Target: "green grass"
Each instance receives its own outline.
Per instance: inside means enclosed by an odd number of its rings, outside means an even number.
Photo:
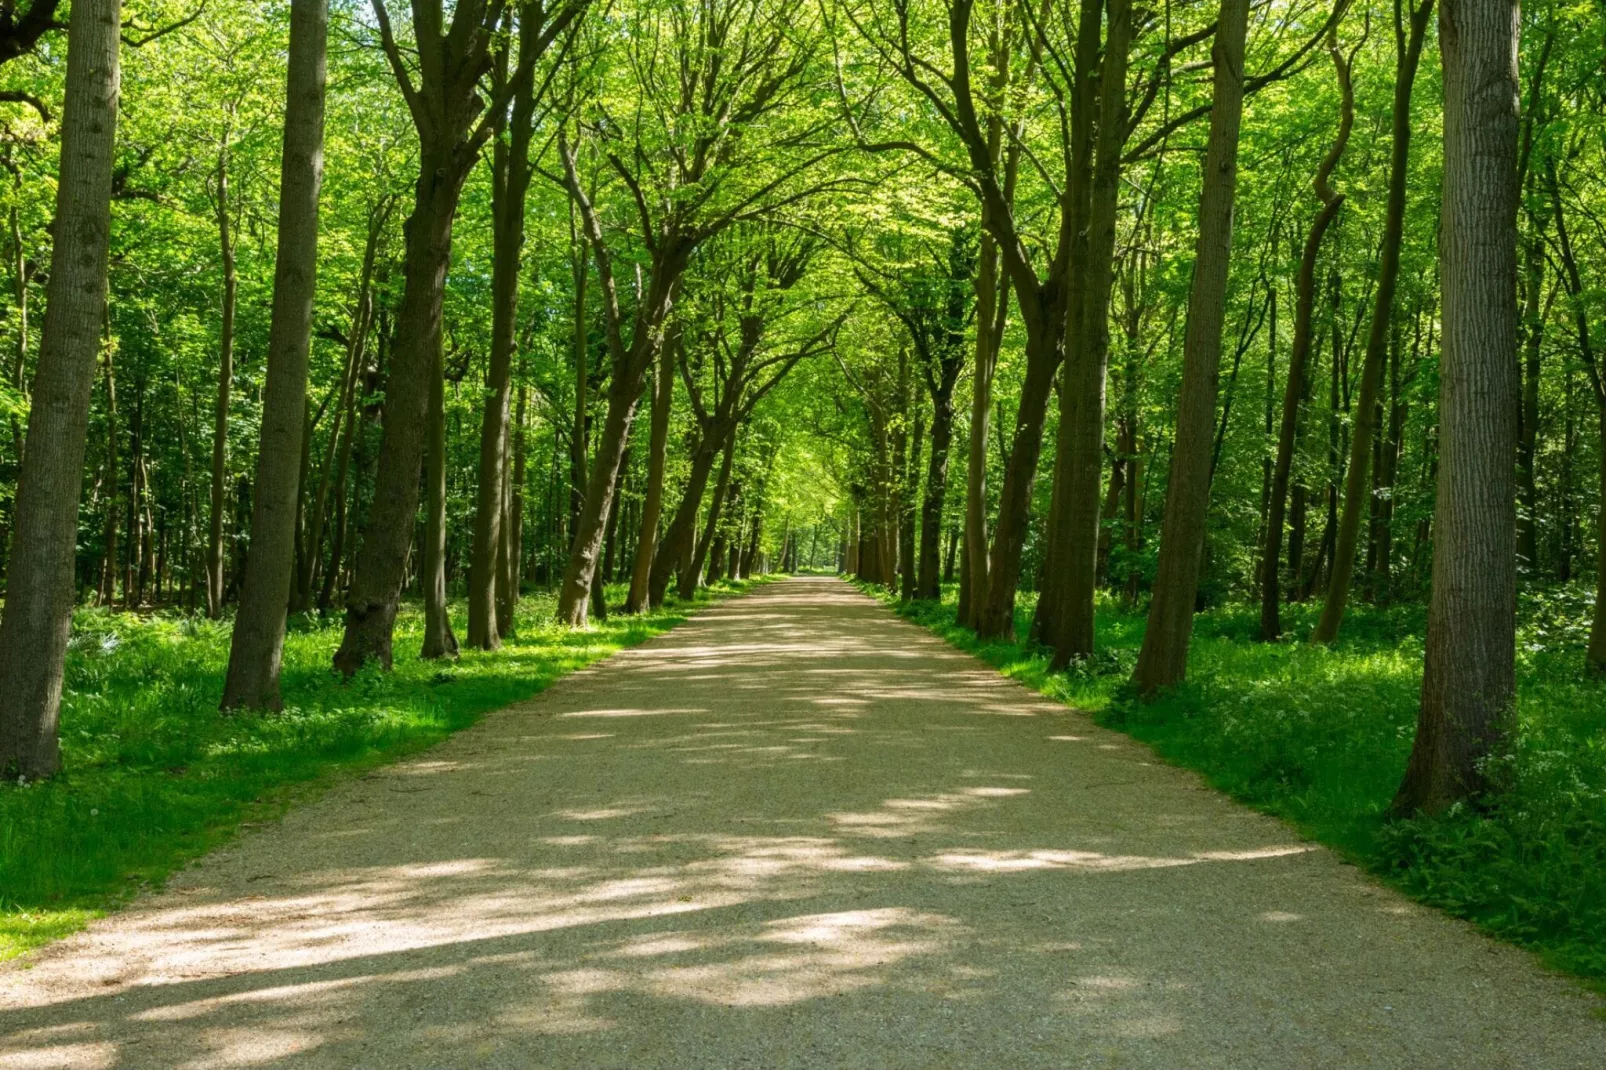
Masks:
[[[231,624],[166,613],[146,617],[86,608],[75,616],[61,717],[64,772],[49,782],[0,786],[0,961],[60,938],[254,823],[266,820],[338,779],[428,747],[493,710],[529,697],[562,675],[666,630],[685,618],[685,605],[638,617],[615,616],[585,631],[552,625],[553,598],[537,595],[521,602],[515,635],[497,653],[466,653],[454,662],[426,662],[417,657],[422,619],[417,607],[405,607],[397,622],[393,672],[369,668],[345,684],[328,669],[340,636],[340,622],[308,616],[293,619],[286,641],[282,679],[286,710],[275,717],[218,713]],[[748,586],[751,581],[699,594],[699,601]]]
[[[900,612],[1043,693],[1092,712],[1097,720],[1149,744],[1164,760],[1199,771],[1218,789],[1289,822],[1422,901],[1478,923],[1486,931],[1539,952],[1552,966],[1598,982],[1606,978],[1606,685],[1583,677],[1582,655],[1591,604],[1591,593],[1575,588],[1524,595],[1519,623],[1517,734],[1510,752],[1496,759],[1492,771],[1505,791],[1482,808],[1459,807],[1439,819],[1389,823],[1384,814],[1401,777],[1413,738],[1423,653],[1424,612],[1420,606],[1351,609],[1340,643],[1329,649],[1302,642],[1314,625],[1319,604],[1289,606],[1284,617],[1290,640],[1273,645],[1256,642],[1257,608],[1231,605],[1197,617],[1187,685],[1149,706],[1130,701],[1124,690],[1141,642],[1144,619],[1111,601],[1099,605],[1096,657],[1063,673],[1050,673],[1043,652],[1021,642],[983,642],[956,624],[952,591],[943,602],[902,605]],[[1018,631],[1024,635],[1034,602],[1028,594],[1017,608]]]

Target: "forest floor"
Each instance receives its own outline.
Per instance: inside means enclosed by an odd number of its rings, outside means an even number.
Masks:
[[[1596,1068],[1606,1062],[1606,1026],[1593,993],[1540,967],[1532,956],[1389,890],[1274,819],[1237,804],[1136,742],[1009,680],[834,579],[799,577],[714,606],[673,631],[568,677],[413,758],[347,782],[180,873],[166,890],[0,971],[0,1065],[24,1067],[849,1067]]]

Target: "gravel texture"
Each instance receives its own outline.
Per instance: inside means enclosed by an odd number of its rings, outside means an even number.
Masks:
[[[1540,969],[1531,957],[1387,891],[1275,821],[1243,809],[1126,739],[1001,677],[834,579],[781,581],[710,609],[671,633],[568,678],[416,758],[351,782],[196,864],[155,895],[24,961],[0,968],[0,1067],[19,1068],[766,1068],[1493,1068],[1606,1068],[1606,1028],[1597,997]]]

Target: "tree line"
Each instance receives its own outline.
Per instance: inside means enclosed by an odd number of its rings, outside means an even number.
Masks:
[[[1134,4],[1127,0],[824,0],[642,0],[621,6],[500,0],[164,4],[128,14],[116,2],[32,3],[0,26],[12,288],[3,507],[6,604],[0,632],[0,763],[15,777],[56,771],[55,720],[73,609],[81,602],[235,615],[223,708],[275,710],[286,617],[345,610],[335,670],[387,665],[403,597],[424,603],[426,657],[498,647],[526,583],[555,587],[559,622],[648,609],[711,580],[774,567],[834,566],[924,600],[956,582],[960,621],[985,637],[1014,636],[1018,593],[1036,592],[1028,633],[1063,667],[1096,655],[1099,599],[1147,607],[1133,690],[1146,698],[1182,683],[1195,611],[1230,597],[1259,603],[1261,640],[1280,640],[1288,600],[1321,600],[1314,642],[1337,641],[1353,602],[1429,604],[1418,742],[1395,809],[1434,811],[1487,788],[1482,762],[1510,733],[1518,583],[1595,584],[1605,570],[1606,400],[1590,332],[1599,308],[1600,15],[1496,0]],[[1597,597],[1584,669],[1606,670],[1606,609]],[[450,610],[467,599],[461,641]]]

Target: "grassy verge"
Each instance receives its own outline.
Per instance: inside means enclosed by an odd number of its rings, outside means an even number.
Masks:
[[[1112,603],[1100,604],[1097,625],[1099,655],[1062,673],[1050,673],[1043,652],[1023,642],[983,642],[956,624],[952,591],[941,603],[904,604],[898,611],[1044,694],[1092,712],[1098,721],[1150,744],[1163,759],[1199,771],[1215,786],[1326,843],[1419,900],[1477,922],[1484,930],[1539,952],[1550,965],[1597,982],[1606,981],[1606,685],[1583,678],[1582,650],[1591,602],[1587,592],[1574,589],[1525,595],[1519,625],[1517,738],[1494,770],[1507,790],[1486,808],[1460,807],[1440,819],[1389,823],[1384,813],[1402,774],[1413,736],[1422,662],[1423,611],[1418,607],[1351,609],[1342,641],[1331,649],[1305,643],[1320,606],[1290,606],[1285,621],[1291,640],[1273,645],[1254,641],[1258,617],[1253,607],[1229,606],[1199,615],[1186,686],[1150,706],[1133,703],[1123,693],[1142,638],[1143,617]],[[1034,601],[1026,595],[1018,607],[1018,631],[1024,635]]]
[[[287,709],[279,717],[221,716],[218,711],[231,624],[168,614],[145,616],[86,609],[75,617],[61,717],[64,774],[46,783],[0,786],[0,961],[62,937],[253,823],[269,820],[293,803],[351,774],[426,748],[499,707],[530,697],[569,672],[665,631],[686,618],[685,604],[638,617],[613,616],[588,630],[574,631],[552,625],[553,598],[533,595],[520,604],[516,635],[494,654],[468,652],[454,662],[426,662],[417,657],[422,618],[418,608],[405,608],[397,621],[394,671],[366,670],[346,684],[329,672],[329,660],[341,636],[338,620],[294,619],[286,641],[282,682]],[[748,586],[749,581],[699,593],[699,603]]]

